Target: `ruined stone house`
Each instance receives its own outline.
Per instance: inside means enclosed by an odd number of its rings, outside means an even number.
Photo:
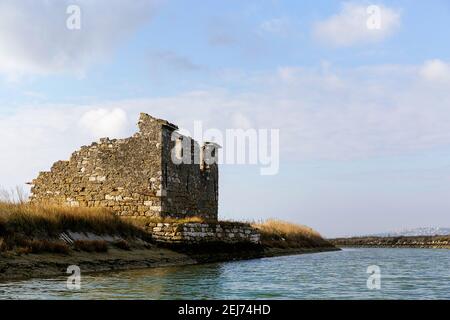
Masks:
[[[68,161],[57,161],[48,172],[41,172],[37,178],[32,181],[32,189],[31,202],[46,202],[62,205],[81,207],[104,207],[112,209],[116,214],[123,216],[140,216],[181,218],[193,216],[197,216],[210,220],[216,221],[218,217],[218,179],[217,150],[219,146],[213,143],[206,143],[201,147],[191,138],[177,134],[177,126],[161,119],[157,119],[146,114],[142,113],[138,122],[139,132],[126,139],[114,139],[104,138],[99,141],[74,152]]]

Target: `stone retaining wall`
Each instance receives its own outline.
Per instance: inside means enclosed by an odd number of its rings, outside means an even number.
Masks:
[[[247,224],[239,223],[220,222],[216,223],[149,223],[147,226],[147,230],[152,234],[152,238],[158,242],[169,243],[200,243],[211,242],[240,243],[245,242],[257,244],[260,243],[260,235],[258,231]]]

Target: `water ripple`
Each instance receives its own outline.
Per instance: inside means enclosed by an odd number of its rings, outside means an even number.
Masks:
[[[98,274],[82,276],[82,288],[77,291],[67,290],[65,277],[19,281],[0,284],[0,299],[450,299],[450,250],[414,249],[372,249],[347,249],[342,251],[270,258],[192,266],[150,269]],[[381,271],[381,290],[371,290],[367,288],[367,280],[369,276],[366,272],[368,265],[378,265]]]

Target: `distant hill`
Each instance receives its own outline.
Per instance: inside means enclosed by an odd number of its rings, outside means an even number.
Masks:
[[[446,235],[450,235],[450,228],[432,227],[421,227],[419,228],[405,229],[397,231],[393,231],[389,232],[373,234],[368,235],[366,236],[385,237],[408,236],[423,236]]]

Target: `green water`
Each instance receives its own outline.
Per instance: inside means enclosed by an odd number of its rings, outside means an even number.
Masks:
[[[23,281],[0,284],[0,299],[450,299],[450,250],[442,249],[373,249],[346,249],[342,251],[270,258],[192,266],[162,268],[87,275],[81,275],[81,290],[68,290],[66,286],[66,277]],[[380,289],[368,289],[367,280],[369,276],[366,268],[371,265],[379,265],[381,277]]]

